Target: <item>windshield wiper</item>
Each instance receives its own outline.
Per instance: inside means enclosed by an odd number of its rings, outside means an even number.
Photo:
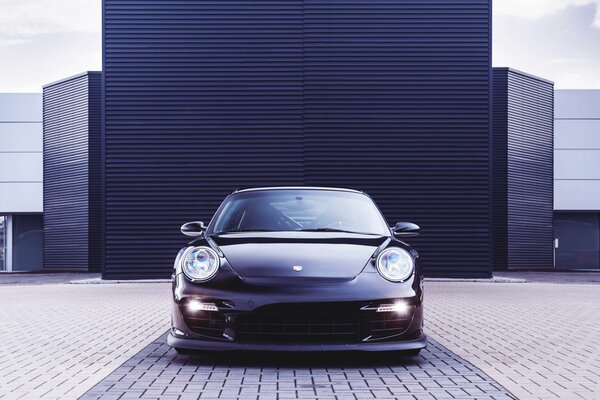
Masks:
[[[267,229],[235,229],[237,230],[232,230],[222,231],[215,233],[216,235],[223,234],[233,233],[252,232],[275,232],[275,230]]]
[[[329,228],[323,227],[325,228],[307,228],[298,230],[298,231],[311,232],[334,232],[349,233],[356,234],[373,235],[377,235],[373,233],[368,233],[352,231],[340,229],[333,228]]]

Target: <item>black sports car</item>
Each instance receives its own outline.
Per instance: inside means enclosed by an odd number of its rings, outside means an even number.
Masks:
[[[201,222],[190,222],[181,227],[182,233],[196,238],[180,251],[175,260],[173,282],[172,326],[167,342],[179,352],[194,350],[265,350],[308,351],[363,350],[370,351],[395,350],[416,354],[428,343],[422,329],[422,279],[417,252],[399,239],[418,234],[419,226],[409,223],[399,223],[390,229],[373,200],[363,192],[345,189],[297,187],[247,189],[236,191],[226,198],[207,227]]]

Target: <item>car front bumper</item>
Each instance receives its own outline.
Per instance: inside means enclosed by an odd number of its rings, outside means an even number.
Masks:
[[[273,351],[298,352],[349,351],[406,351],[424,349],[427,345],[427,336],[423,334],[417,339],[398,341],[344,344],[332,343],[317,344],[315,343],[249,343],[227,342],[192,339],[177,337],[171,331],[166,342],[171,346],[178,348],[194,350],[227,351]]]
[[[304,351],[357,351],[416,350],[426,347],[427,339],[422,330],[422,281],[418,278],[400,285],[385,281],[377,274],[362,274],[353,281],[295,286],[278,284],[264,286],[245,282],[234,290],[213,288],[192,284],[180,274],[174,278],[174,296],[172,306],[172,328],[168,341],[171,346],[184,349],[217,350]],[[377,312],[377,304],[391,302],[395,299],[409,303],[409,312],[400,316],[391,312]],[[192,299],[218,305],[218,311],[189,311],[185,304]],[[320,337],[305,337],[317,333]]]

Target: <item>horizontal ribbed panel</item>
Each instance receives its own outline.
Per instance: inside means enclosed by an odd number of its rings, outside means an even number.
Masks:
[[[239,186],[303,184],[302,63],[302,2],[293,0],[279,1],[123,1],[105,0],[105,145],[106,259],[105,278],[168,277],[171,271],[174,254],[186,242],[179,232],[179,226],[190,220],[208,220],[224,197]]]
[[[89,121],[89,125],[88,144],[89,148],[88,161],[89,197],[88,202],[89,224],[88,228],[89,236],[89,267],[90,271],[96,271],[100,272],[102,263],[101,254],[103,237],[101,228],[102,224],[102,154],[101,150],[102,142],[102,74],[98,72],[88,73],[89,85],[88,93]]]
[[[99,253],[97,228],[100,218],[90,221],[90,208],[98,210],[100,169],[96,161],[94,172],[90,164],[90,152],[99,157],[100,111],[100,72],[84,74],[44,87],[43,97],[44,153],[44,232],[43,249],[45,270],[76,270],[80,271],[99,270]],[[90,197],[91,173],[95,174],[95,204]],[[96,147],[90,145],[90,136],[96,141]],[[90,84],[93,80],[95,86],[92,93]],[[93,97],[93,106],[89,101]]]
[[[237,187],[306,184],[356,187],[372,194],[390,222],[408,219],[423,225],[424,235],[413,241],[421,251],[426,272],[430,276],[489,276],[490,270],[489,120],[490,4],[488,0],[464,1],[353,0],[191,1],[105,0],[104,52],[105,74],[105,278],[167,277],[170,272],[174,253],[185,242],[177,231],[180,224],[189,220],[208,220],[224,196]]]
[[[514,70],[503,68],[494,68],[494,143],[496,147],[494,162],[496,180],[494,197],[496,230],[498,237],[494,242],[494,265],[496,269],[553,268],[553,100],[554,94],[553,83]]]
[[[508,68],[493,68],[493,75],[493,188],[493,270],[508,270],[508,265],[508,195],[508,155],[507,151],[508,141]]]
[[[489,1],[345,1],[305,0],[305,81],[306,183],[313,185],[332,185],[358,188],[372,195],[383,211],[390,225],[407,219],[422,226],[422,236],[408,241],[419,249],[427,276],[488,276],[490,272],[489,117]]]

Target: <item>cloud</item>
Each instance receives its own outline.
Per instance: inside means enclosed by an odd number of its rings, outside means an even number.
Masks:
[[[0,0],[0,36],[13,39],[26,38],[41,34],[67,33],[78,32],[101,32],[101,0]]]
[[[583,58],[569,57],[560,57],[556,58],[553,58],[548,61],[555,64],[579,64],[588,62],[589,60]]]
[[[41,91],[41,85],[87,70],[99,70],[101,66],[101,0],[0,0],[0,92]]]
[[[71,33],[40,34],[33,37],[25,43],[0,48],[0,92],[41,92],[42,85],[85,71],[95,71],[101,69],[101,38],[99,33],[88,33],[75,32]]]
[[[600,28],[600,0],[495,0],[493,3],[494,9],[494,13],[501,15],[513,16],[522,18],[535,20],[558,13],[571,6],[579,6],[596,5],[596,11],[593,20],[592,26]]]
[[[29,40],[23,39],[16,39],[6,38],[0,37],[0,47],[4,47],[22,44],[30,42]]]

